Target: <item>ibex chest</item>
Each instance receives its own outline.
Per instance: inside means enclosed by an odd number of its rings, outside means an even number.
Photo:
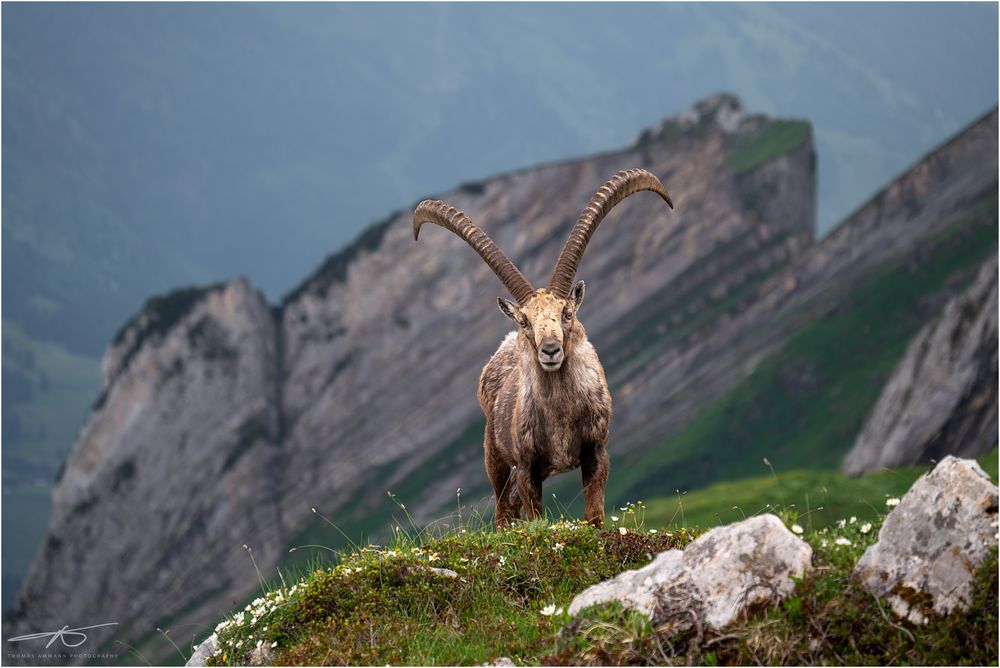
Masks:
[[[610,400],[601,372],[570,368],[563,375],[542,378],[542,382],[511,382],[499,395],[494,427],[498,443],[504,451],[507,459],[514,463],[531,461],[547,471],[546,476],[580,467],[581,449],[586,446],[605,442],[610,418]]]

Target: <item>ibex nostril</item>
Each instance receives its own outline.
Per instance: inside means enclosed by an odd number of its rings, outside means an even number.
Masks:
[[[541,352],[545,355],[550,357],[554,357],[561,351],[561,347],[557,344],[546,344],[541,347]]]

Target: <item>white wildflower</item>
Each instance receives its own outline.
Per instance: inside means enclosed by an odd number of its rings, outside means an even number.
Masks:
[[[564,549],[564,545],[558,542],[553,546],[553,551],[560,551]]]
[[[562,607],[557,608],[554,604],[549,604],[541,609],[540,612],[543,616],[547,616],[560,615],[563,611]]]
[[[844,528],[846,525],[846,520],[844,519],[839,519],[837,523],[837,527],[840,528]]]
[[[619,521],[619,517],[617,516],[611,516],[611,520],[615,522]]]
[[[272,649],[277,647],[277,641],[273,641],[270,646]]]
[[[793,533],[801,535],[804,532],[803,527],[796,523],[791,526],[791,530]]]
[[[868,534],[872,527],[873,526],[869,523],[865,523],[860,527],[860,531],[864,534]]]
[[[505,557],[504,555],[500,555],[499,560],[500,565],[503,566],[505,565],[506,561]]]
[[[886,499],[885,504],[888,507],[896,507],[900,502],[900,498],[890,497]]]
[[[626,535],[628,531],[625,527],[619,527],[619,533],[622,535]]]
[[[857,522],[857,517],[855,516],[851,516],[849,522],[851,524],[853,524]]]
[[[650,534],[654,534],[658,533],[658,530],[654,528],[649,529],[649,531]]]
[[[843,546],[849,546],[853,543],[848,539],[844,537],[839,537],[835,540],[835,544]]]

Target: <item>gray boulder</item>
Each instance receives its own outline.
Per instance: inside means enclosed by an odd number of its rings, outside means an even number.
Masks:
[[[207,665],[207,660],[216,650],[218,646],[218,636],[214,633],[196,647],[193,653],[184,666],[191,667],[202,667]]]
[[[997,543],[998,519],[998,489],[975,461],[948,456],[929,473],[919,479],[885,520],[876,543],[868,548],[853,571],[866,590],[878,597],[887,597],[893,613],[914,623],[923,624],[931,614],[943,615],[968,606],[971,601],[971,583],[977,566]]]
[[[589,588],[574,598],[569,607],[570,614],[577,614],[585,608],[600,603],[619,601],[627,608],[639,611],[673,632],[681,632],[693,627],[722,630],[752,605],[779,601],[794,590],[793,577],[800,577],[810,568],[812,548],[790,532],[775,515],[763,515],[709,531],[683,550],[671,550],[660,554],[647,566],[624,573]]]

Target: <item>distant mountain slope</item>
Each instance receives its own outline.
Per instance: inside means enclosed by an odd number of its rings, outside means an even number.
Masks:
[[[951,299],[932,322],[924,326],[909,344],[905,354],[893,371],[856,442],[844,460],[842,468],[846,473],[857,475],[876,470],[939,460],[946,454],[976,456],[997,445],[998,435],[997,408],[997,352],[998,330],[997,257],[995,253],[980,268],[975,280],[968,289]]]
[[[206,289],[185,289],[151,300],[116,336],[103,361],[104,387],[56,486],[49,532],[7,620],[7,635],[63,616],[110,615],[124,623],[116,637],[158,657],[165,654],[155,627],[203,624],[257,585],[239,576],[250,564],[240,545],[252,545],[257,563],[266,573],[314,524],[313,506],[345,522],[368,515],[390,489],[418,482],[412,505],[420,518],[437,509],[461,485],[475,495],[482,485],[479,409],[474,396],[479,369],[509,327],[494,302],[503,289],[474,252],[440,229],[413,243],[409,207],[369,230],[347,249],[332,257],[271,313],[260,295],[240,280]],[[733,281],[755,285],[810,245],[815,223],[815,158],[809,126],[746,113],[732,96],[717,96],[643,134],[638,142],[620,151],[518,171],[464,186],[445,196],[481,224],[533,280],[544,281],[581,207],[604,180],[620,168],[642,165],[658,174],[676,196],[677,210],[668,213],[654,197],[635,196],[608,218],[584,259],[578,274],[591,280],[582,318],[598,344],[619,326],[623,315],[673,281],[707,290],[691,304],[712,306],[715,319],[728,311],[721,294],[734,291]],[[433,475],[443,462],[449,467],[444,476]],[[74,594],[73,583],[86,581],[85,589]]]
[[[936,316],[941,305],[969,281],[981,263],[997,253],[997,111],[992,111],[897,178],[820,243],[807,250],[756,290],[749,307],[718,328],[707,330],[688,346],[645,365],[643,382],[665,388],[663,392],[646,393],[641,416],[616,434],[621,449],[634,451],[617,460],[619,472],[608,484],[614,498],[635,498],[697,487],[716,480],[757,474],[762,456],[781,468],[835,468],[850,447],[892,368],[921,326]]]

